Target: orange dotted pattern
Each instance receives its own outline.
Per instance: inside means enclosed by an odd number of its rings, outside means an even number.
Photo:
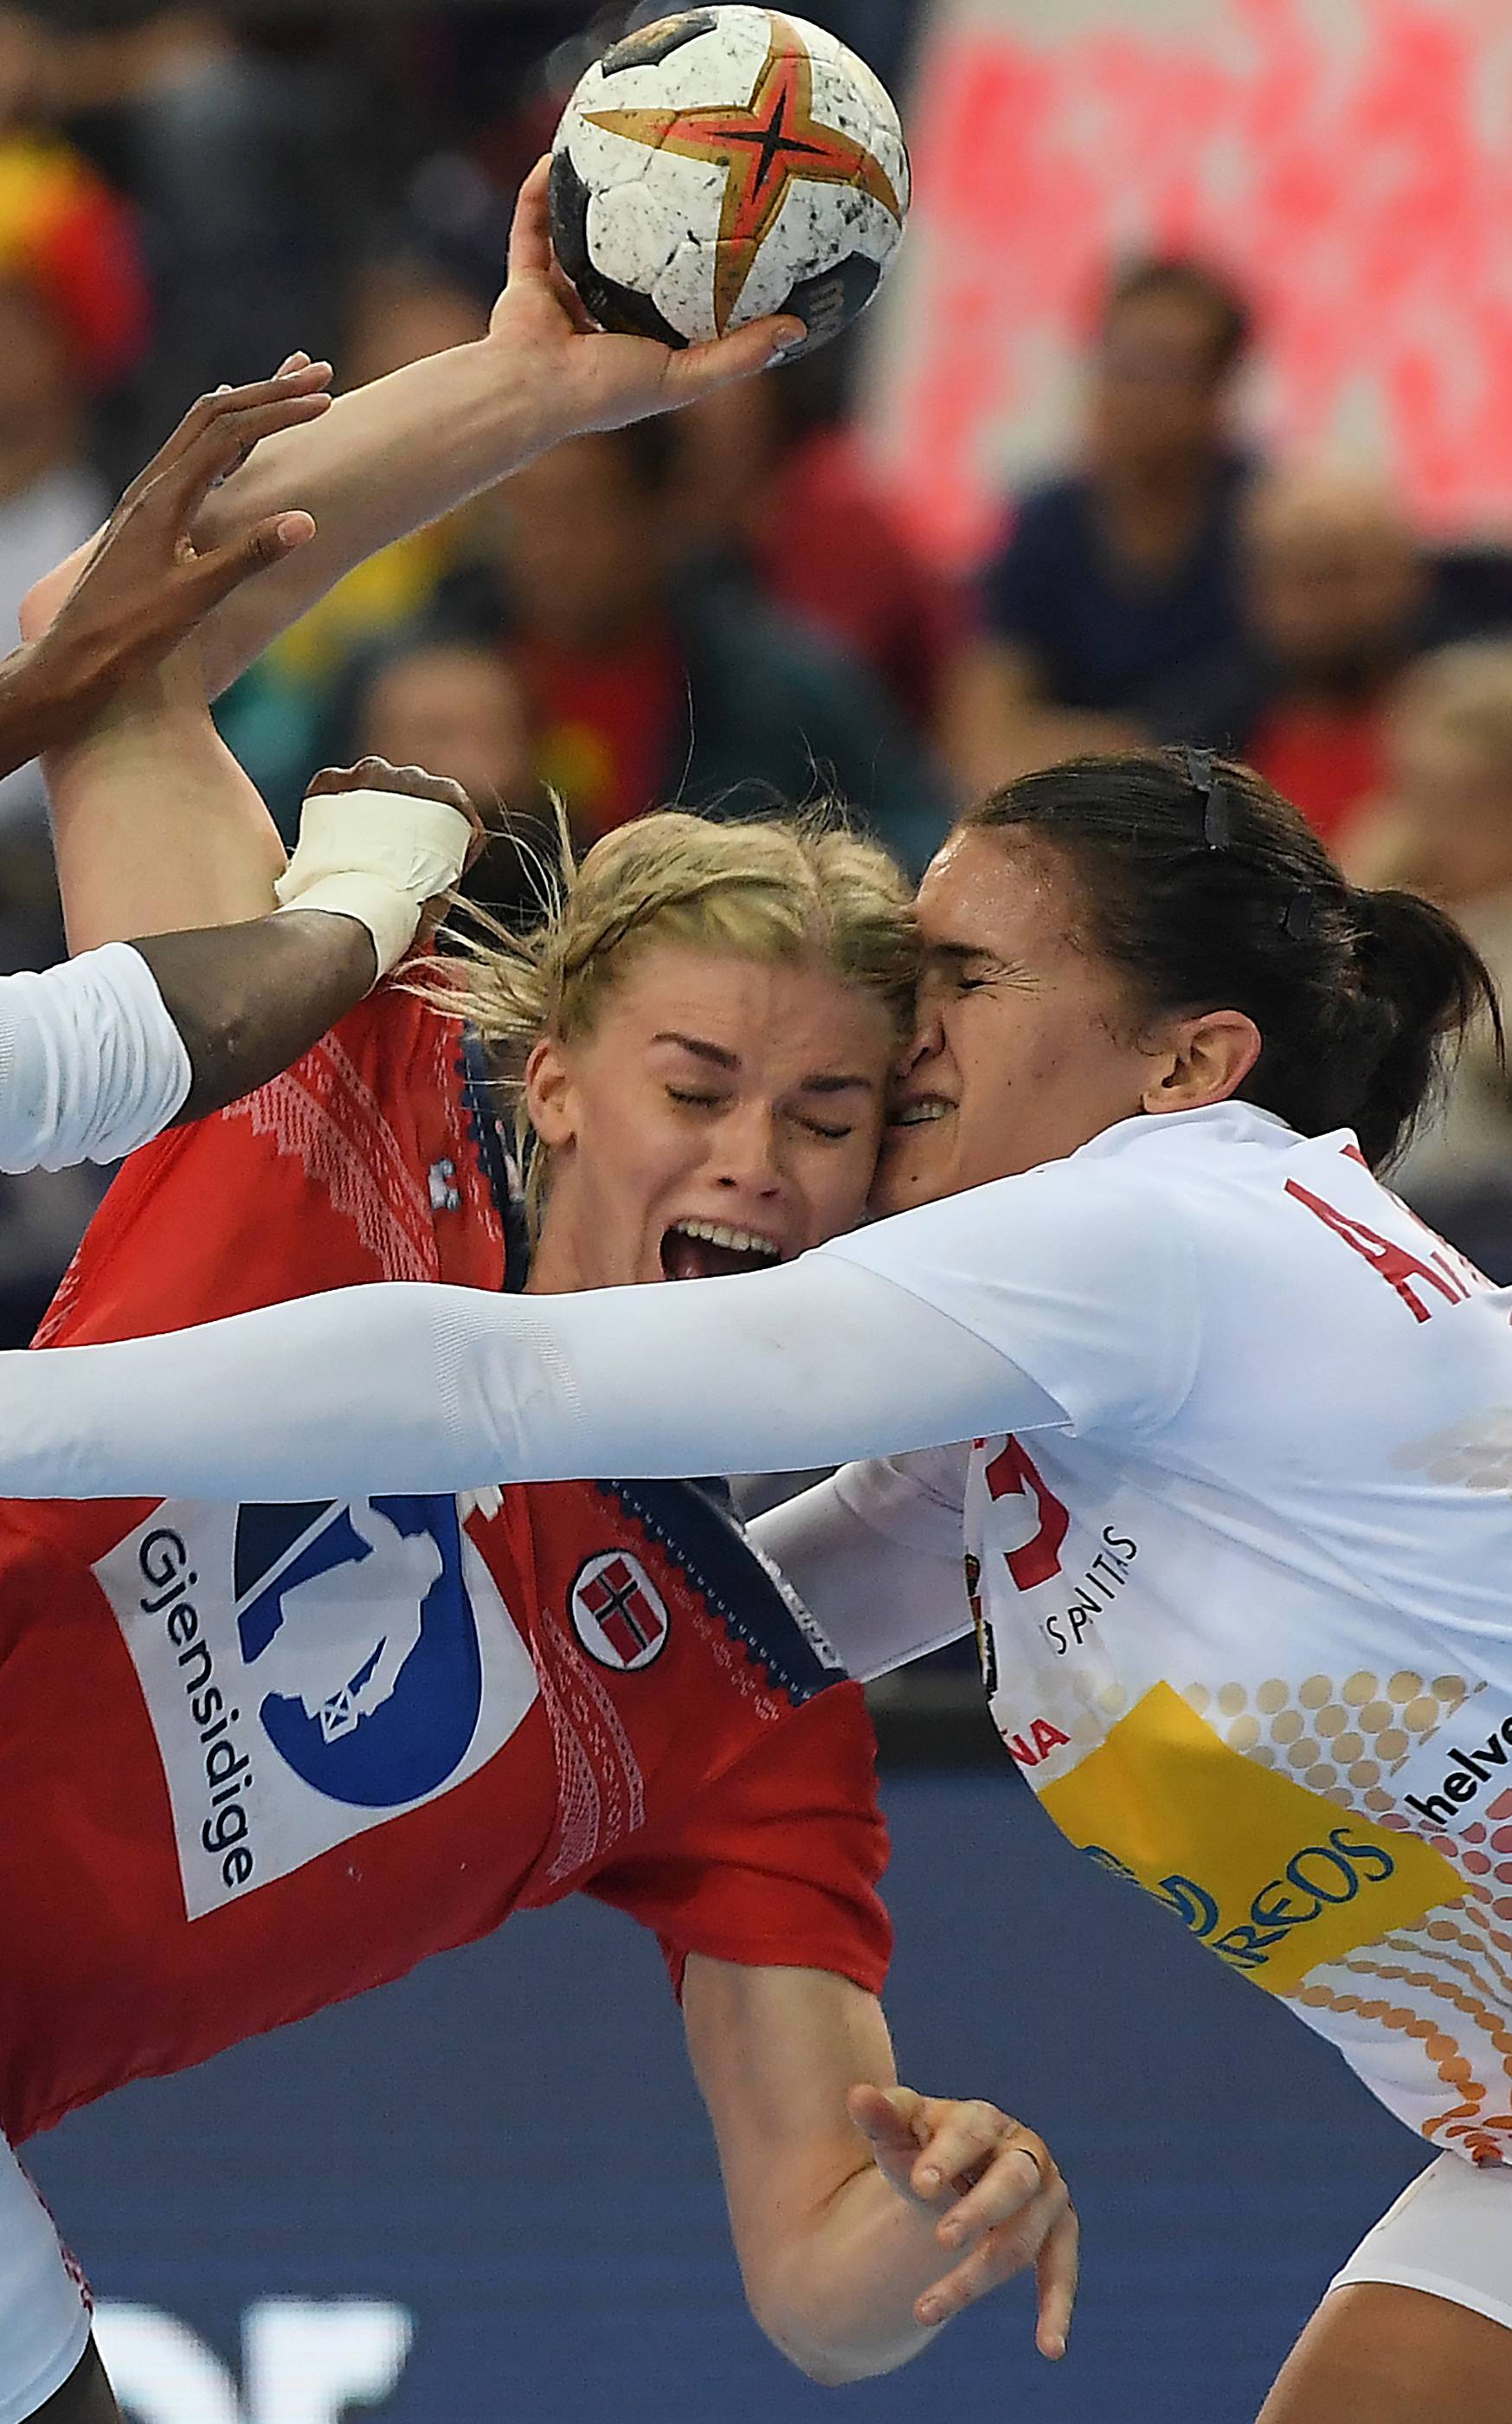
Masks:
[[[1472,2078],[1472,2067],[1456,2039],[1434,2018],[1390,2001],[1340,1992],[1318,1981],[1304,1985],[1294,2000],[1312,2009],[1356,2016],[1422,2042],[1424,2053],[1445,2087],[1459,2094],[1462,2101],[1424,2125],[1423,2135],[1450,2134],[1458,2137],[1476,2160],[1501,2160],[1501,2147],[1481,2115],[1487,2089]]]
[[[1443,1969],[1466,1978],[1494,2001],[1504,1999],[1512,2010],[1512,1974],[1473,1929],[1474,1912],[1469,1913],[1469,1923],[1439,1915],[1424,1922],[1417,1930],[1395,1932],[1382,1938],[1380,1948],[1410,1958],[1433,1958]],[[1460,1948],[1457,1953],[1446,1950],[1451,1945]]]
[[[1219,1732],[1230,1747],[1261,1763],[1289,1772],[1296,1782],[1345,1809],[1362,1809],[1383,1820],[1395,1802],[1385,1782],[1393,1767],[1459,1708],[1472,1690],[1466,1679],[1456,1674],[1429,1678],[1407,1669],[1385,1676],[1361,1669],[1341,1681],[1316,1673],[1297,1685],[1274,1677],[1251,1687],[1234,1681],[1211,1688],[1193,1682],[1183,1694],[1190,1707]]]
[[[1337,1968],[1396,1991],[1384,1994],[1343,1988],[1322,1978],[1311,1979],[1290,1999],[1308,2010],[1359,2019],[1415,2040],[1451,2101],[1422,2126],[1425,2137],[1453,2141],[1477,2162],[1512,2161],[1512,2112],[1488,2112],[1492,2080],[1500,2079],[1503,2102],[1512,2102],[1512,1790],[1498,1795],[1478,1821],[1453,1837],[1403,1814],[1389,1785],[1393,1771],[1472,1697],[1464,1676],[1361,1670],[1340,1679],[1315,1673],[1295,1685],[1282,1679],[1186,1687],[1185,1699],[1237,1753],[1290,1775],[1297,1784],[1342,1808],[1363,1812],[1386,1829],[1415,1833],[1449,1860],[1470,1883],[1466,1900],[1346,1955]]]

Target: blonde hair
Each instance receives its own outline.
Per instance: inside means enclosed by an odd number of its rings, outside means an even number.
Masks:
[[[526,1204],[533,1230],[538,1222],[549,1180],[548,1155],[534,1144],[524,1096],[524,1070],[532,1048],[546,1034],[565,1041],[591,1033],[609,993],[652,943],[684,944],[772,964],[811,960],[881,1000],[903,1044],[913,1017],[919,957],[910,886],[884,850],[852,833],[831,812],[816,809],[784,817],[726,822],[678,810],[655,811],[609,833],[576,862],[565,821],[559,812],[557,863],[536,862],[542,917],[528,932],[516,934],[481,912],[468,911],[470,926],[447,930],[460,956],[435,965],[421,989],[439,1007],[472,1023],[483,1041],[494,1079],[509,1107],[526,1181]]]

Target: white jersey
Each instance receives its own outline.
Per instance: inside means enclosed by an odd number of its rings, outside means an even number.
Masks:
[[[987,1689],[1006,1746],[1057,1825],[1102,1864],[1153,1890],[1230,1965],[1293,2005],[1402,2117],[1434,2143],[1487,2161],[1512,2151],[1512,1297],[1493,1289],[1375,1181],[1347,1134],[1305,1140],[1270,1116],[1235,1106],[1120,1124],[1069,1160],[916,1215],[904,1270],[884,1225],[834,1249],[912,1290],[1020,1364],[1070,1419],[1027,1438],[997,1435],[958,1452],[967,1559]],[[857,1513],[873,1495],[897,1526],[907,1462],[882,1475],[858,1467],[839,1486]],[[1123,1247],[1095,1265],[1085,1252],[1099,1193],[1123,1209]],[[921,1523],[936,1529],[948,1471],[936,1455],[913,1477]],[[1039,1291],[1001,1268],[1002,1229],[1008,1226]],[[1034,1196],[1045,1229],[1038,1253],[1025,1220]]]

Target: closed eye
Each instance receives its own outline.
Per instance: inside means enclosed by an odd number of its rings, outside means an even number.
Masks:
[[[1027,971],[1003,962],[982,948],[964,944],[939,943],[929,953],[929,973],[956,995],[966,995],[1005,981],[1011,983],[1023,981]]]
[[[666,1091],[670,1098],[678,1104],[710,1109],[718,1109],[726,1098],[715,1092],[682,1089],[668,1085]]]

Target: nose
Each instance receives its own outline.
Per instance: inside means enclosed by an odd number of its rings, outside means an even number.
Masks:
[[[735,1108],[719,1124],[712,1173],[716,1187],[753,1200],[770,1199],[781,1192],[787,1179],[781,1154],[781,1125],[772,1106],[754,1103]]]
[[[943,1048],[944,1035],[937,990],[925,982],[919,989],[912,1037],[894,1065],[894,1083],[900,1085],[906,1083],[923,1064]]]

